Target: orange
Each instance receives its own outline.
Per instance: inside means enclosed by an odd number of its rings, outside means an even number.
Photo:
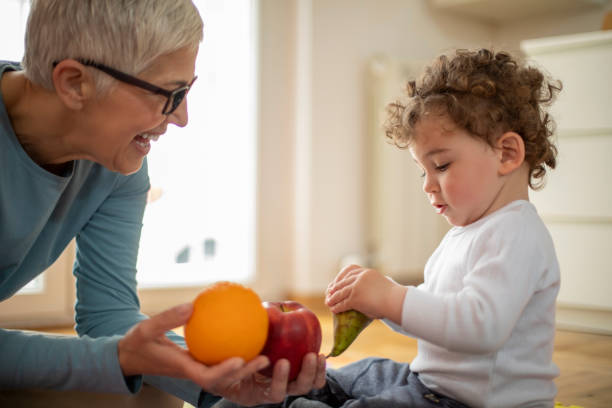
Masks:
[[[194,311],[184,328],[185,339],[190,353],[197,360],[207,365],[213,365],[231,357],[240,357],[247,361],[251,360],[261,352],[267,339],[268,327],[268,315],[258,295],[251,289],[237,283],[222,281],[209,286],[200,293],[194,301]]]

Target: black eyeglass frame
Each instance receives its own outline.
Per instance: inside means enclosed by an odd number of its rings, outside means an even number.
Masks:
[[[166,102],[162,110],[162,114],[166,115],[170,115],[178,108],[193,84],[197,78],[196,75],[189,84],[181,86],[173,90],[169,90],[162,88],[143,80],[115,69],[91,60],[79,59],[74,59],[83,65],[93,67],[105,73],[122,82],[139,87],[155,94],[163,95],[167,98]],[[57,66],[59,62],[54,62],[53,67]],[[177,99],[175,98],[182,93],[182,95]]]

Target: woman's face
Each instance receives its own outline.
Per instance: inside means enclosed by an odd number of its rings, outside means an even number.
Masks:
[[[82,148],[86,158],[101,164],[110,170],[129,175],[139,170],[145,157],[151,148],[151,143],[164,134],[169,123],[182,127],[188,123],[187,102],[186,97],[174,112],[169,115],[161,114],[167,98],[129,84],[119,82],[106,94],[98,99],[88,107],[90,111],[85,116],[89,133],[85,134]],[[136,76],[139,78],[164,89],[171,90],[191,83],[194,76],[197,51],[185,48],[158,58],[150,68]]]

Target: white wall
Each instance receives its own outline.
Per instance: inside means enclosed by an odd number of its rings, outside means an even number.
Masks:
[[[366,116],[365,79],[368,60],[375,55],[389,55],[402,59],[430,59],[440,52],[457,47],[474,47],[504,44],[509,49],[518,51],[521,39],[599,29],[605,12],[601,9],[573,16],[559,16],[498,26],[441,13],[431,8],[426,0],[261,0],[261,72],[260,177],[259,273],[258,290],[265,296],[283,296],[289,293],[320,294],[338,271],[340,259],[347,254],[364,252],[365,248],[366,154]]]
[[[294,174],[293,167],[294,157],[295,133],[293,128],[295,97],[293,66],[294,44],[294,1],[262,0],[259,3],[259,39],[260,49],[258,66],[259,74],[258,152],[257,223],[257,276],[254,286],[262,299],[271,300],[284,297],[286,292],[292,285],[292,275],[295,232],[294,225],[293,196]]]

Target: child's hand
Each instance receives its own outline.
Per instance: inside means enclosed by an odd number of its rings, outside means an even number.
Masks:
[[[357,265],[351,265],[344,268],[329,285],[326,292],[326,303],[333,313],[337,313],[351,309],[357,310],[372,318],[388,318],[401,325],[401,313],[403,301],[407,288],[400,285],[375,270],[361,267]]]

